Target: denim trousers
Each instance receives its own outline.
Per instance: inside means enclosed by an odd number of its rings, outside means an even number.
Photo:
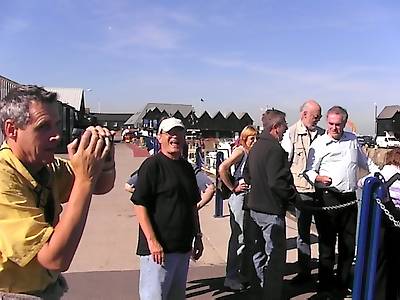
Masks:
[[[165,263],[161,265],[154,262],[151,255],[145,256],[140,256],[140,269],[139,290],[140,300],[181,300],[185,299],[185,294],[190,255],[190,253],[167,253],[165,256]]]
[[[283,291],[283,281],[286,258],[286,230],[285,217],[277,215],[262,213],[251,210],[250,214],[252,218],[258,226],[264,240],[257,240],[256,251],[253,257],[253,261],[255,266],[256,272],[261,284],[263,291],[263,299],[275,300],[273,299],[281,300]]]
[[[242,254],[245,246],[244,241],[243,228],[244,212],[243,207],[244,197],[244,193],[240,194],[232,194],[228,201],[230,213],[230,223],[231,233],[228,246],[227,260],[226,273],[226,278],[239,282],[241,281],[239,277],[240,269],[242,265]]]

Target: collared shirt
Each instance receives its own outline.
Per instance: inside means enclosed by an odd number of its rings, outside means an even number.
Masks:
[[[73,176],[72,169],[68,162],[59,158],[46,167],[48,180],[45,186],[35,179],[13,153],[7,144],[3,143],[0,149],[0,291],[6,292],[23,293],[43,290],[58,277],[58,273],[49,271],[39,264],[36,258],[37,254],[50,237],[57,222],[62,209],[61,204],[67,201],[73,184]],[[54,211],[49,215],[54,216],[52,224],[46,223],[45,211],[46,203],[51,200],[55,203],[50,206]]]
[[[327,134],[318,137],[311,145],[307,161],[307,165],[305,174],[310,182],[314,184],[317,176],[318,175],[331,177],[332,181],[331,185],[327,186],[317,183],[316,186],[318,187],[330,189],[337,192],[354,192],[357,188],[357,168],[359,167],[372,172],[379,171],[379,168],[366,155],[360,147],[354,134],[345,131],[339,140],[335,140]]]
[[[318,127],[313,131],[309,131],[304,125],[300,119],[299,121],[292,125],[285,133],[281,142],[281,145],[284,150],[288,153],[288,161],[291,162],[293,161],[294,151],[293,142],[291,141],[290,134],[290,128],[295,127],[297,136],[306,137],[310,144],[315,138],[316,140],[317,135],[322,135],[323,131],[323,129],[319,127]],[[307,147],[303,147],[304,150]]]
[[[288,160],[291,166],[290,167],[294,180],[295,185],[299,193],[310,193],[315,192],[314,186],[304,177],[304,172],[306,168],[306,164],[307,158],[309,151],[310,146],[312,142],[316,137],[324,134],[324,130],[320,127],[316,127],[315,130],[311,131],[308,130],[301,120],[298,120],[295,124],[291,125],[284,135],[281,145],[288,154]]]

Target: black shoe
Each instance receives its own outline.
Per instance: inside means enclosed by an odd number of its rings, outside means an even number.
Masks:
[[[336,298],[329,292],[318,292],[318,293],[314,295],[307,299],[312,300],[336,300]]]
[[[338,298],[336,299],[344,299],[351,298],[352,296],[352,291],[350,289],[346,288],[341,288],[343,289],[339,289],[335,290],[333,294]]]
[[[224,287],[232,291],[237,292],[243,291],[246,287],[241,283],[235,280],[234,280],[227,278],[226,278],[224,282]]]
[[[290,282],[293,284],[300,284],[309,282],[313,279],[312,278],[311,274],[305,273],[300,273],[293,277]]]

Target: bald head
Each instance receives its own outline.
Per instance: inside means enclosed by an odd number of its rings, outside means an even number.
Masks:
[[[319,121],[321,117],[321,108],[319,104],[314,100],[306,100],[300,108],[301,120],[303,124],[308,130],[313,131],[315,130]]]
[[[321,110],[319,103],[312,99],[305,101],[301,106],[300,108],[300,112],[312,110],[316,110],[317,109]]]

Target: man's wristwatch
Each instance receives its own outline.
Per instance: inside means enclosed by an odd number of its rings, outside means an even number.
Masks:
[[[200,232],[199,232],[195,234],[195,237],[198,238],[202,238],[203,236],[204,235]]]

